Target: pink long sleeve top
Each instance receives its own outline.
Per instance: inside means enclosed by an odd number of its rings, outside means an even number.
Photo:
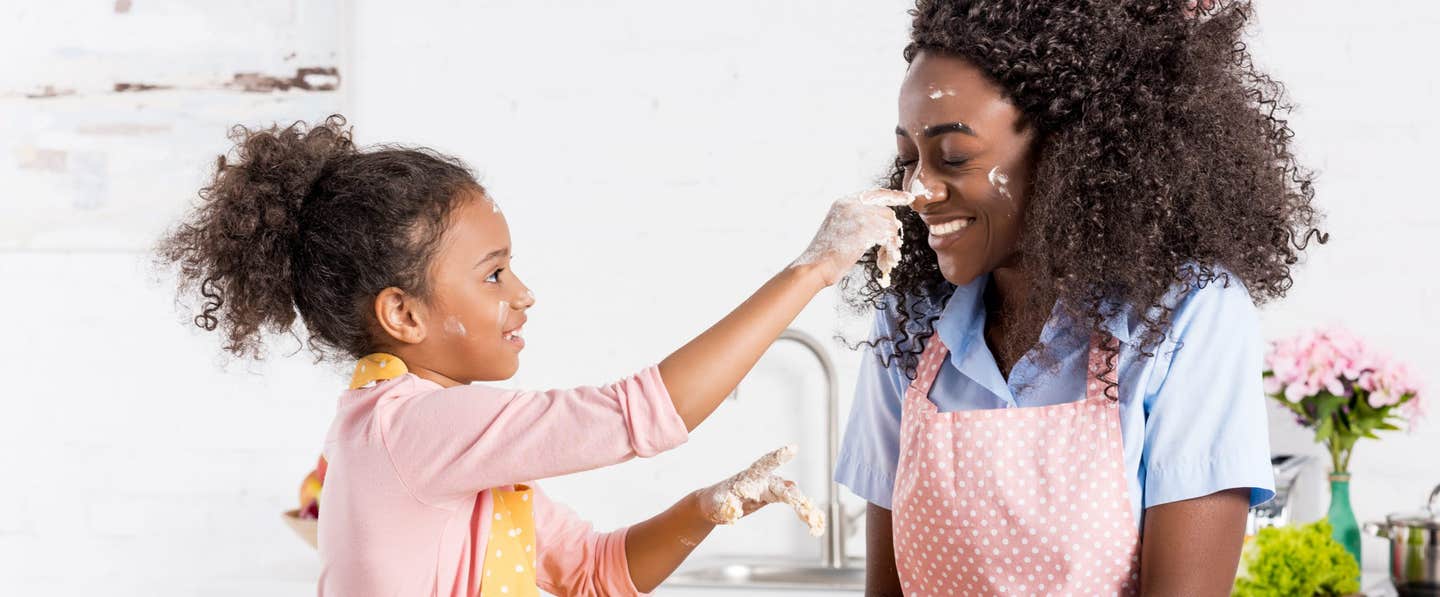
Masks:
[[[322,569],[318,592],[323,597],[475,596],[479,592],[492,512],[490,490],[521,484],[533,486],[535,480],[617,464],[637,456],[648,457],[683,444],[689,437],[655,366],[609,386],[543,391],[510,391],[475,385],[446,388],[411,374],[342,393],[324,450],[329,463],[318,535]],[[626,529],[600,534],[566,507],[553,503],[535,487],[536,575],[541,589],[559,595],[636,595],[624,549]]]

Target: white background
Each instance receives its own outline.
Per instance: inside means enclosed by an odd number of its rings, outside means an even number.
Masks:
[[[243,4],[138,1],[5,4],[0,17],[0,310],[6,322],[0,358],[11,370],[0,419],[0,595],[300,595],[313,593],[314,554],[279,523],[315,457],[344,374],[280,343],[264,363],[225,362],[214,339],[192,328],[145,251],[193,197],[230,124],[317,118],[337,110],[350,117],[360,141],[421,143],[460,155],[478,170],[511,221],[519,272],[537,293],[524,365],[511,385],[538,386],[603,383],[658,360],[731,308],[802,249],[831,199],[871,183],[887,164],[908,19],[905,1],[750,0],[720,3],[661,2],[259,0]],[[1266,336],[1277,337],[1324,323],[1341,323],[1398,355],[1440,389],[1435,235],[1440,231],[1440,197],[1431,181],[1440,129],[1440,78],[1428,60],[1440,23],[1440,7],[1430,2],[1262,1],[1251,48],[1292,93],[1298,150],[1321,173],[1317,196],[1334,237],[1301,269],[1291,297],[1264,310]],[[730,474],[771,447],[794,441],[803,455],[787,468],[813,495],[824,496],[822,379],[801,349],[777,346],[730,402],[682,448],[660,457],[545,483],[548,491],[606,529],[657,513],[685,492]],[[1413,508],[1440,478],[1440,420],[1360,446],[1354,459],[1354,503],[1362,521]],[[778,508],[715,535],[702,552],[818,557],[819,545]],[[336,66],[343,77],[339,92],[245,93],[226,86],[238,72],[288,76],[306,66]],[[1286,416],[1274,415],[1271,427],[1275,451],[1322,454]],[[842,325],[828,293],[800,318],[799,327],[827,339]],[[1318,517],[1327,500],[1319,465],[1301,482],[1300,516]],[[848,401],[857,356],[834,345]],[[176,89],[117,94],[116,82],[167,84]],[[1384,567],[1383,542],[1366,540],[1366,568]]]

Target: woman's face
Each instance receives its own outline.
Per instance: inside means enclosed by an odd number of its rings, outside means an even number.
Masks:
[[[995,269],[1019,265],[1018,241],[1033,168],[1031,129],[1020,127],[1020,113],[983,73],[961,58],[923,50],[913,61],[901,89],[896,137],[906,190],[917,196],[911,205],[929,227],[929,244],[936,254],[941,272],[948,281],[961,286]]]

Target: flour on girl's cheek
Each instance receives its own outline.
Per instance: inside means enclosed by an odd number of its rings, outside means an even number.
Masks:
[[[497,326],[502,333],[505,329],[506,317],[506,313],[511,307],[509,301],[500,301],[497,306],[497,316],[496,318]]]
[[[447,317],[443,325],[443,329],[447,334],[461,336],[468,336],[468,332],[463,324],[454,315]]]

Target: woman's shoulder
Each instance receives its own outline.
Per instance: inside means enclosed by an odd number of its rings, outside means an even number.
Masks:
[[[1258,310],[1244,281],[1228,269],[1220,266],[1203,269],[1196,265],[1189,265],[1188,269],[1192,272],[1187,281],[1174,284],[1167,296],[1168,303],[1174,307],[1174,320],[1177,325],[1199,322],[1208,323],[1223,320],[1230,320],[1237,324],[1258,316]]]
[[[1158,305],[1150,306],[1146,317],[1133,317],[1137,310],[1132,308],[1131,327],[1132,336],[1141,338],[1153,322],[1162,322],[1166,328],[1162,342],[1169,344],[1182,342],[1184,338],[1196,331],[1229,333],[1239,335],[1258,334],[1259,324],[1258,309],[1244,280],[1223,266],[1203,267],[1197,264],[1189,264],[1181,273],[1182,280],[1173,283]],[[1168,308],[1168,317],[1161,317]]]

